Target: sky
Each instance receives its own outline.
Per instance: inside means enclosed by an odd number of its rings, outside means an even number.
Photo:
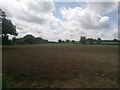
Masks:
[[[14,24],[16,25],[16,29],[19,34],[18,34],[17,38],[23,37],[27,34],[31,34],[35,36],[36,37],[40,37],[46,39],[48,39],[50,41],[56,41],[59,39],[67,40],[65,39],[74,40],[79,40],[81,36],[85,36],[89,38],[96,38],[96,39],[100,37],[102,39],[112,39],[117,38],[118,40],[118,16],[120,16],[118,13],[118,3],[116,2],[92,2],[81,0],[83,1],[77,0],[73,2],[55,2],[52,0],[51,0],[47,2],[42,2],[39,0],[31,0],[33,1],[27,0],[0,0],[0,8],[6,12],[7,18],[11,19]]]

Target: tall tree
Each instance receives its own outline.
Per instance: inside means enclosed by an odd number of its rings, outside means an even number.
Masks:
[[[89,38],[88,37],[87,42],[89,42],[89,44],[93,44],[94,42],[93,38]]]
[[[75,43],[75,40],[70,41],[73,43]]]
[[[69,43],[71,41],[67,39],[66,38],[66,43]]]
[[[12,35],[17,36],[18,34],[16,30],[16,26],[13,24],[11,20],[6,18],[6,16],[5,12],[1,9],[0,10],[0,15],[2,18],[2,40],[3,44],[8,44],[9,42],[9,38],[8,34]]]
[[[62,40],[60,39],[59,38],[58,43],[62,43]]]
[[[80,41],[83,45],[84,44],[86,43],[86,37],[85,36],[81,36]]]
[[[102,42],[101,38],[98,38],[97,40],[97,44],[101,44]]]
[[[35,42],[35,37],[32,35],[27,35],[23,37],[24,41],[29,44],[34,44]]]

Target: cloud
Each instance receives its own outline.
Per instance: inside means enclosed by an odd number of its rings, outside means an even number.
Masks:
[[[72,26],[78,26],[84,29],[91,29],[96,30],[110,28],[109,21],[109,17],[107,16],[102,16],[91,11],[90,9],[86,8],[85,9],[78,7],[74,8],[68,8],[70,9],[63,8],[62,7],[61,12],[63,16],[63,18],[65,18],[67,22],[68,23]]]
[[[54,4],[51,2],[41,2],[43,3],[39,2],[35,1],[36,2],[30,2],[26,3],[29,5],[27,5],[29,10],[32,10],[37,12],[48,13],[54,10]]]
[[[103,14],[106,13],[110,12],[116,8],[117,8],[118,4],[117,2],[88,2],[88,7],[93,11],[97,13]]]
[[[54,11],[53,3],[51,2],[46,2],[32,1],[33,2],[27,1],[25,2],[21,0],[18,1],[14,0],[11,1],[7,0],[8,1],[1,0],[2,4],[1,2],[0,7],[1,8],[6,12],[7,17],[12,18],[16,18],[24,20],[28,22],[30,22],[43,23],[44,21],[43,19],[46,15],[47,14],[49,15],[50,14],[53,9]]]
[[[60,19],[54,16],[53,13],[55,9],[55,3],[51,2],[45,2],[33,1],[15,0],[9,1],[11,0],[5,0],[7,1],[1,0],[0,7],[1,8],[6,12],[7,17],[11,19],[13,23],[17,26],[17,32],[19,33],[18,37],[22,37],[26,35],[27,34],[33,34],[33,35],[38,37],[38,36],[49,40],[52,41],[57,41],[58,39],[62,39],[79,40],[81,36],[86,35],[84,36],[91,37],[95,38],[102,37],[103,39],[108,38],[112,39],[110,38],[116,37],[116,33],[117,33],[115,30],[111,29],[111,26],[109,22],[110,18],[107,16],[101,15],[102,10],[105,12],[109,12],[112,10],[114,10],[109,6],[115,6],[110,3],[111,4],[103,7],[102,8],[101,4],[97,7],[97,3],[91,3],[96,6],[93,7],[90,6],[90,3],[88,3],[88,6],[83,8],[84,7],[79,7],[77,6],[73,8],[66,8],[64,7],[60,8],[60,13],[63,17],[63,19]],[[96,7],[96,9],[94,9],[95,7]],[[98,13],[97,11],[98,9]]]
[[[110,24],[109,18],[110,19],[108,16],[105,16],[93,11],[88,7],[84,8],[78,7],[74,7],[76,8],[71,8],[65,9],[67,8],[61,8],[61,10],[60,10],[64,20],[65,26],[69,31],[70,32],[72,32],[72,34],[77,41],[79,37],[83,35],[88,37],[97,38],[101,37],[103,39],[109,39],[118,38],[117,33],[118,33],[117,30],[119,29],[115,28],[117,29],[112,28],[112,26]],[[71,35],[70,33],[67,34]],[[78,38],[75,38],[76,37]]]

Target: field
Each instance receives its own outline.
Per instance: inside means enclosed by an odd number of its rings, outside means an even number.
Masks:
[[[35,88],[117,88],[118,86],[117,76],[118,74],[118,49],[117,45],[89,45],[69,44],[43,44],[39,45],[21,45],[3,46],[2,56],[3,60],[2,59],[3,80],[3,87],[10,87],[8,88],[14,87]]]

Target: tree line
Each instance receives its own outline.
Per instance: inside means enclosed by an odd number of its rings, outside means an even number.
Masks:
[[[86,38],[85,36],[81,36],[79,42],[78,42],[74,40],[70,40],[68,39],[64,40],[60,39],[56,42],[51,42],[45,39],[43,39],[40,37],[35,37],[32,35],[27,34],[27,35],[22,38],[15,38],[15,37],[11,39],[9,39],[9,35],[17,36],[18,34],[16,30],[16,26],[14,25],[10,19],[6,18],[6,16],[5,12],[1,9],[0,10],[0,19],[1,17],[0,21],[2,18],[2,23],[1,22],[0,24],[2,24],[2,28],[1,30],[0,28],[0,32],[2,32],[0,36],[0,40],[2,40],[2,44],[4,45],[19,44],[34,44],[49,43],[74,43],[89,44],[102,44],[106,42],[106,43],[111,42],[120,42],[118,39],[108,40],[101,40],[101,38],[96,39],[90,38]]]
[[[81,36],[80,41],[80,43],[85,44],[119,44],[120,41],[118,39],[108,40],[103,40],[100,38],[95,39],[93,38],[86,38],[85,36]]]
[[[40,38],[41,37],[35,37],[32,35],[28,35],[30,34],[27,35],[22,38],[13,38],[12,40],[12,44],[35,44],[48,43],[48,40]]]
[[[119,44],[120,42],[118,39],[108,40],[103,40],[100,38],[95,39],[93,38],[88,38],[84,36],[81,36],[79,41],[71,40],[67,40],[69,39],[65,40],[60,39],[59,38],[58,43],[74,43],[87,44]]]

